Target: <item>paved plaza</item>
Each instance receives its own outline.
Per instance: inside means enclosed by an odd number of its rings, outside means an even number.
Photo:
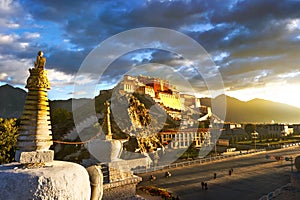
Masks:
[[[296,148],[283,149],[235,158],[230,158],[225,160],[212,162],[205,164],[199,164],[188,167],[178,168],[169,170],[172,174],[172,176],[166,179],[164,176],[165,171],[158,171],[151,173],[158,178],[154,181],[148,181],[150,173],[140,174],[143,178],[143,182],[139,185],[154,185],[166,189],[179,195],[180,199],[186,200],[193,199],[215,200],[220,199],[224,200],[228,199],[233,200],[237,199],[249,200],[258,199],[279,188],[290,183],[291,162],[283,160],[277,161],[274,159],[266,159],[266,155],[275,156],[287,157],[300,155],[300,147],[294,147]],[[291,200],[300,198],[297,194],[290,191],[286,191],[274,199],[284,199]],[[201,185],[202,181],[208,183],[208,190],[202,190]],[[229,175],[229,171],[232,167],[233,171],[232,175]],[[214,173],[218,174],[215,180],[214,178]]]

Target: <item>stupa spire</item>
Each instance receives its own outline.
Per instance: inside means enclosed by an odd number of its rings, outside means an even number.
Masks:
[[[44,69],[46,61],[46,58],[43,57],[43,52],[40,51],[34,64],[36,67],[29,69],[30,75],[27,80],[26,88],[28,88],[28,93],[27,95],[23,113],[21,117],[21,124],[17,141],[17,150],[15,158],[18,162],[26,164],[29,163],[35,163],[48,162],[53,161],[54,153],[52,150],[48,150],[53,143],[52,140],[52,135],[50,117],[50,110],[49,103],[47,95],[47,90],[50,90],[50,83],[47,76],[48,74],[47,70]]]
[[[102,128],[103,131],[106,136],[106,140],[112,140],[111,122],[110,119],[110,105],[109,101],[107,101],[104,103],[105,109],[105,114],[103,123]]]

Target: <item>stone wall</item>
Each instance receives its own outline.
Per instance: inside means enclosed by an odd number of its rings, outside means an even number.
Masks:
[[[161,93],[163,92],[159,93],[159,97],[166,108],[167,107],[177,110],[181,110],[182,109],[182,105],[179,97],[176,96],[171,94],[165,93]]]
[[[142,178],[135,176],[131,177],[133,178],[128,178],[124,180],[106,184],[103,185],[103,195],[102,199],[105,200],[127,199],[137,196],[136,195],[136,184],[142,180]]]

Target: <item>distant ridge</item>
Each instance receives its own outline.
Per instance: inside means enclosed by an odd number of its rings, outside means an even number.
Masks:
[[[300,123],[300,108],[281,103],[274,102],[267,100],[257,98],[249,101],[241,101],[235,98],[228,96],[226,96],[227,105],[226,110],[226,120],[224,121],[231,122],[237,122],[242,123],[240,122],[263,123],[270,123],[273,121],[276,123]],[[211,98],[201,98],[201,104],[203,105],[210,106]],[[216,103],[223,97],[219,96],[215,98]]]
[[[300,108],[284,104],[261,99],[255,99],[245,102],[232,97],[226,96],[227,105],[226,110],[226,117],[225,121],[230,122],[237,122],[266,123],[270,123],[273,121],[277,123],[300,123]],[[22,89],[13,87],[7,84],[0,87],[0,117],[5,118],[19,118],[22,114],[27,92]],[[50,106],[52,111],[58,108],[63,108],[72,111],[72,99],[67,100],[58,100],[50,101]],[[201,104],[207,106],[211,106],[211,98],[201,98]],[[92,100],[90,99],[79,99],[76,101],[80,101],[83,104]],[[214,100],[219,101],[225,97],[219,96]]]
[[[3,118],[17,118],[21,117],[23,110],[26,98],[27,93],[24,89],[16,88],[10,85],[6,84],[7,85],[0,86],[0,117]],[[51,111],[55,110],[59,108],[63,108],[66,109],[71,112],[72,110],[72,99],[67,99],[69,100],[58,100],[50,101],[50,105]],[[81,105],[89,101],[91,101],[91,99],[78,99],[74,100],[81,103],[78,105]]]
[[[22,89],[13,87],[7,84],[6,85],[0,86],[0,117],[5,118],[17,118],[21,116],[25,102],[27,92]]]
[[[80,99],[76,99],[60,100],[50,100],[50,106],[51,110],[55,110],[59,108],[62,108],[68,110],[70,112],[72,112],[72,101],[74,100],[76,103],[77,107],[81,106],[88,102],[89,102],[94,100],[86,98],[82,98]],[[75,107],[74,109],[76,109]]]

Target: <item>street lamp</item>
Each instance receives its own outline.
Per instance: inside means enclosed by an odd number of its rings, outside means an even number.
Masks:
[[[257,133],[254,129],[254,132],[251,133],[252,139],[254,139],[255,149],[256,152],[256,140],[258,137],[258,131]]]
[[[285,157],[286,162],[287,161],[290,161],[291,163],[291,172],[293,172],[293,162],[294,160],[292,156],[288,157]]]

